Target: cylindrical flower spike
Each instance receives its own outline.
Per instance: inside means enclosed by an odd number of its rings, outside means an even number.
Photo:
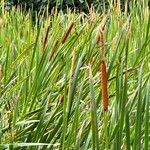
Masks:
[[[107,78],[107,74],[105,61],[102,61],[101,64],[101,79],[102,93],[102,106],[104,111],[107,111],[108,109],[108,88],[107,85],[108,85],[107,81],[108,83]]]
[[[50,30],[50,26],[48,26],[45,37],[43,44],[43,52],[45,49],[47,44],[49,31]]]
[[[64,44],[66,42],[67,38],[69,35],[69,34],[71,31],[74,25],[74,22],[70,22],[69,26],[63,36],[62,40],[62,44]]]
[[[108,87],[107,72],[107,68],[105,60],[105,49],[106,51],[105,44],[103,34],[103,30],[105,30],[101,27],[100,26],[99,35],[99,36],[97,40],[97,44],[99,42],[101,46],[100,54],[101,56],[101,69],[100,67],[101,75],[101,81],[102,97],[102,107],[104,111],[107,111],[108,109]]]

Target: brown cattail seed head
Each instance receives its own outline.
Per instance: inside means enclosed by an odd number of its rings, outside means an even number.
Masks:
[[[102,107],[104,111],[107,111],[108,109],[108,87],[107,72],[107,68],[105,60],[105,53],[106,49],[105,44],[104,37],[103,33],[104,29],[105,26],[100,26],[99,30],[99,34],[96,42],[97,44],[100,43],[101,47],[100,53],[101,55],[101,69],[100,67],[101,73],[101,80],[102,96]]]
[[[50,26],[48,26],[45,37],[43,44],[43,52],[45,50],[48,40],[49,30],[50,32]]]
[[[101,77],[102,91],[102,106],[104,111],[107,111],[108,109],[108,86],[107,88],[108,82],[107,84],[108,80],[107,82],[107,76],[106,65],[104,61],[102,61],[101,64]]]
[[[74,25],[74,22],[71,21],[66,31],[63,36],[62,40],[62,44],[64,44],[66,42],[67,38],[69,35]]]

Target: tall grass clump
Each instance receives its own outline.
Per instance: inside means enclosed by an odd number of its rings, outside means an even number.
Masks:
[[[81,13],[76,13],[68,10],[66,14],[56,11],[46,17],[37,14],[33,22],[30,12],[24,14],[21,8],[13,8],[10,12],[2,11],[0,18],[0,149],[22,149],[34,150],[39,149],[43,150],[50,149],[82,149],[91,149],[100,150],[109,149],[120,150],[124,149],[131,150],[149,150],[150,144],[150,50],[150,14],[147,1],[140,0],[135,4],[131,3],[129,13],[126,7],[123,13],[117,2],[115,6],[110,1],[110,8],[101,14],[91,9],[89,10],[89,14]]]

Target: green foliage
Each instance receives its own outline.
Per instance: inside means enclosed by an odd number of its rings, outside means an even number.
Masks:
[[[138,1],[136,5],[130,5],[130,15],[126,10],[122,12],[119,7],[111,6],[107,13],[105,10],[100,14],[91,10],[88,16],[83,13],[76,13],[68,11],[67,13],[57,12],[44,18],[36,16],[34,24],[30,12],[25,14],[18,8],[13,8],[10,12],[3,10],[1,14],[0,29],[0,63],[2,70],[0,69],[0,149],[25,149],[32,150],[39,149],[43,150],[50,149],[60,149],[64,150],[69,149],[90,149],[106,149],[119,150],[124,149],[149,150],[150,144],[150,103],[149,99],[150,95],[150,50],[150,14],[147,1]],[[105,24],[104,37],[106,48],[106,58],[108,77],[108,83],[109,101],[108,112],[104,112],[101,105],[100,54],[101,46],[96,43],[98,33],[100,24]],[[65,43],[62,45],[62,38],[71,21],[75,23]],[[43,43],[49,27],[48,42],[43,50]]]

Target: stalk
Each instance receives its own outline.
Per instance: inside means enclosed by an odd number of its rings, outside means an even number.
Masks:
[[[68,95],[69,99],[68,104],[68,113],[70,113],[72,104],[71,96],[72,90],[72,86],[74,74],[75,66],[76,54],[75,49],[74,47],[72,54],[72,58],[71,67],[70,74],[69,87]]]
[[[91,99],[90,103],[91,101],[90,107],[91,105],[91,123],[92,135],[92,139],[93,149],[95,150],[99,150],[99,134],[98,129],[97,114],[97,110],[95,100],[94,87],[93,82],[93,78],[91,65],[89,62],[89,76],[90,92]]]
[[[65,113],[64,111],[63,122],[63,126],[62,141],[62,145],[61,143],[62,147],[62,150],[66,149],[65,148],[65,142],[66,134],[68,123],[70,113],[73,101],[72,92],[74,92],[74,90],[72,90],[74,73],[75,65],[76,56],[75,49],[73,49],[72,54],[71,70],[70,71],[69,87],[68,96],[68,102],[64,104],[64,109]]]

